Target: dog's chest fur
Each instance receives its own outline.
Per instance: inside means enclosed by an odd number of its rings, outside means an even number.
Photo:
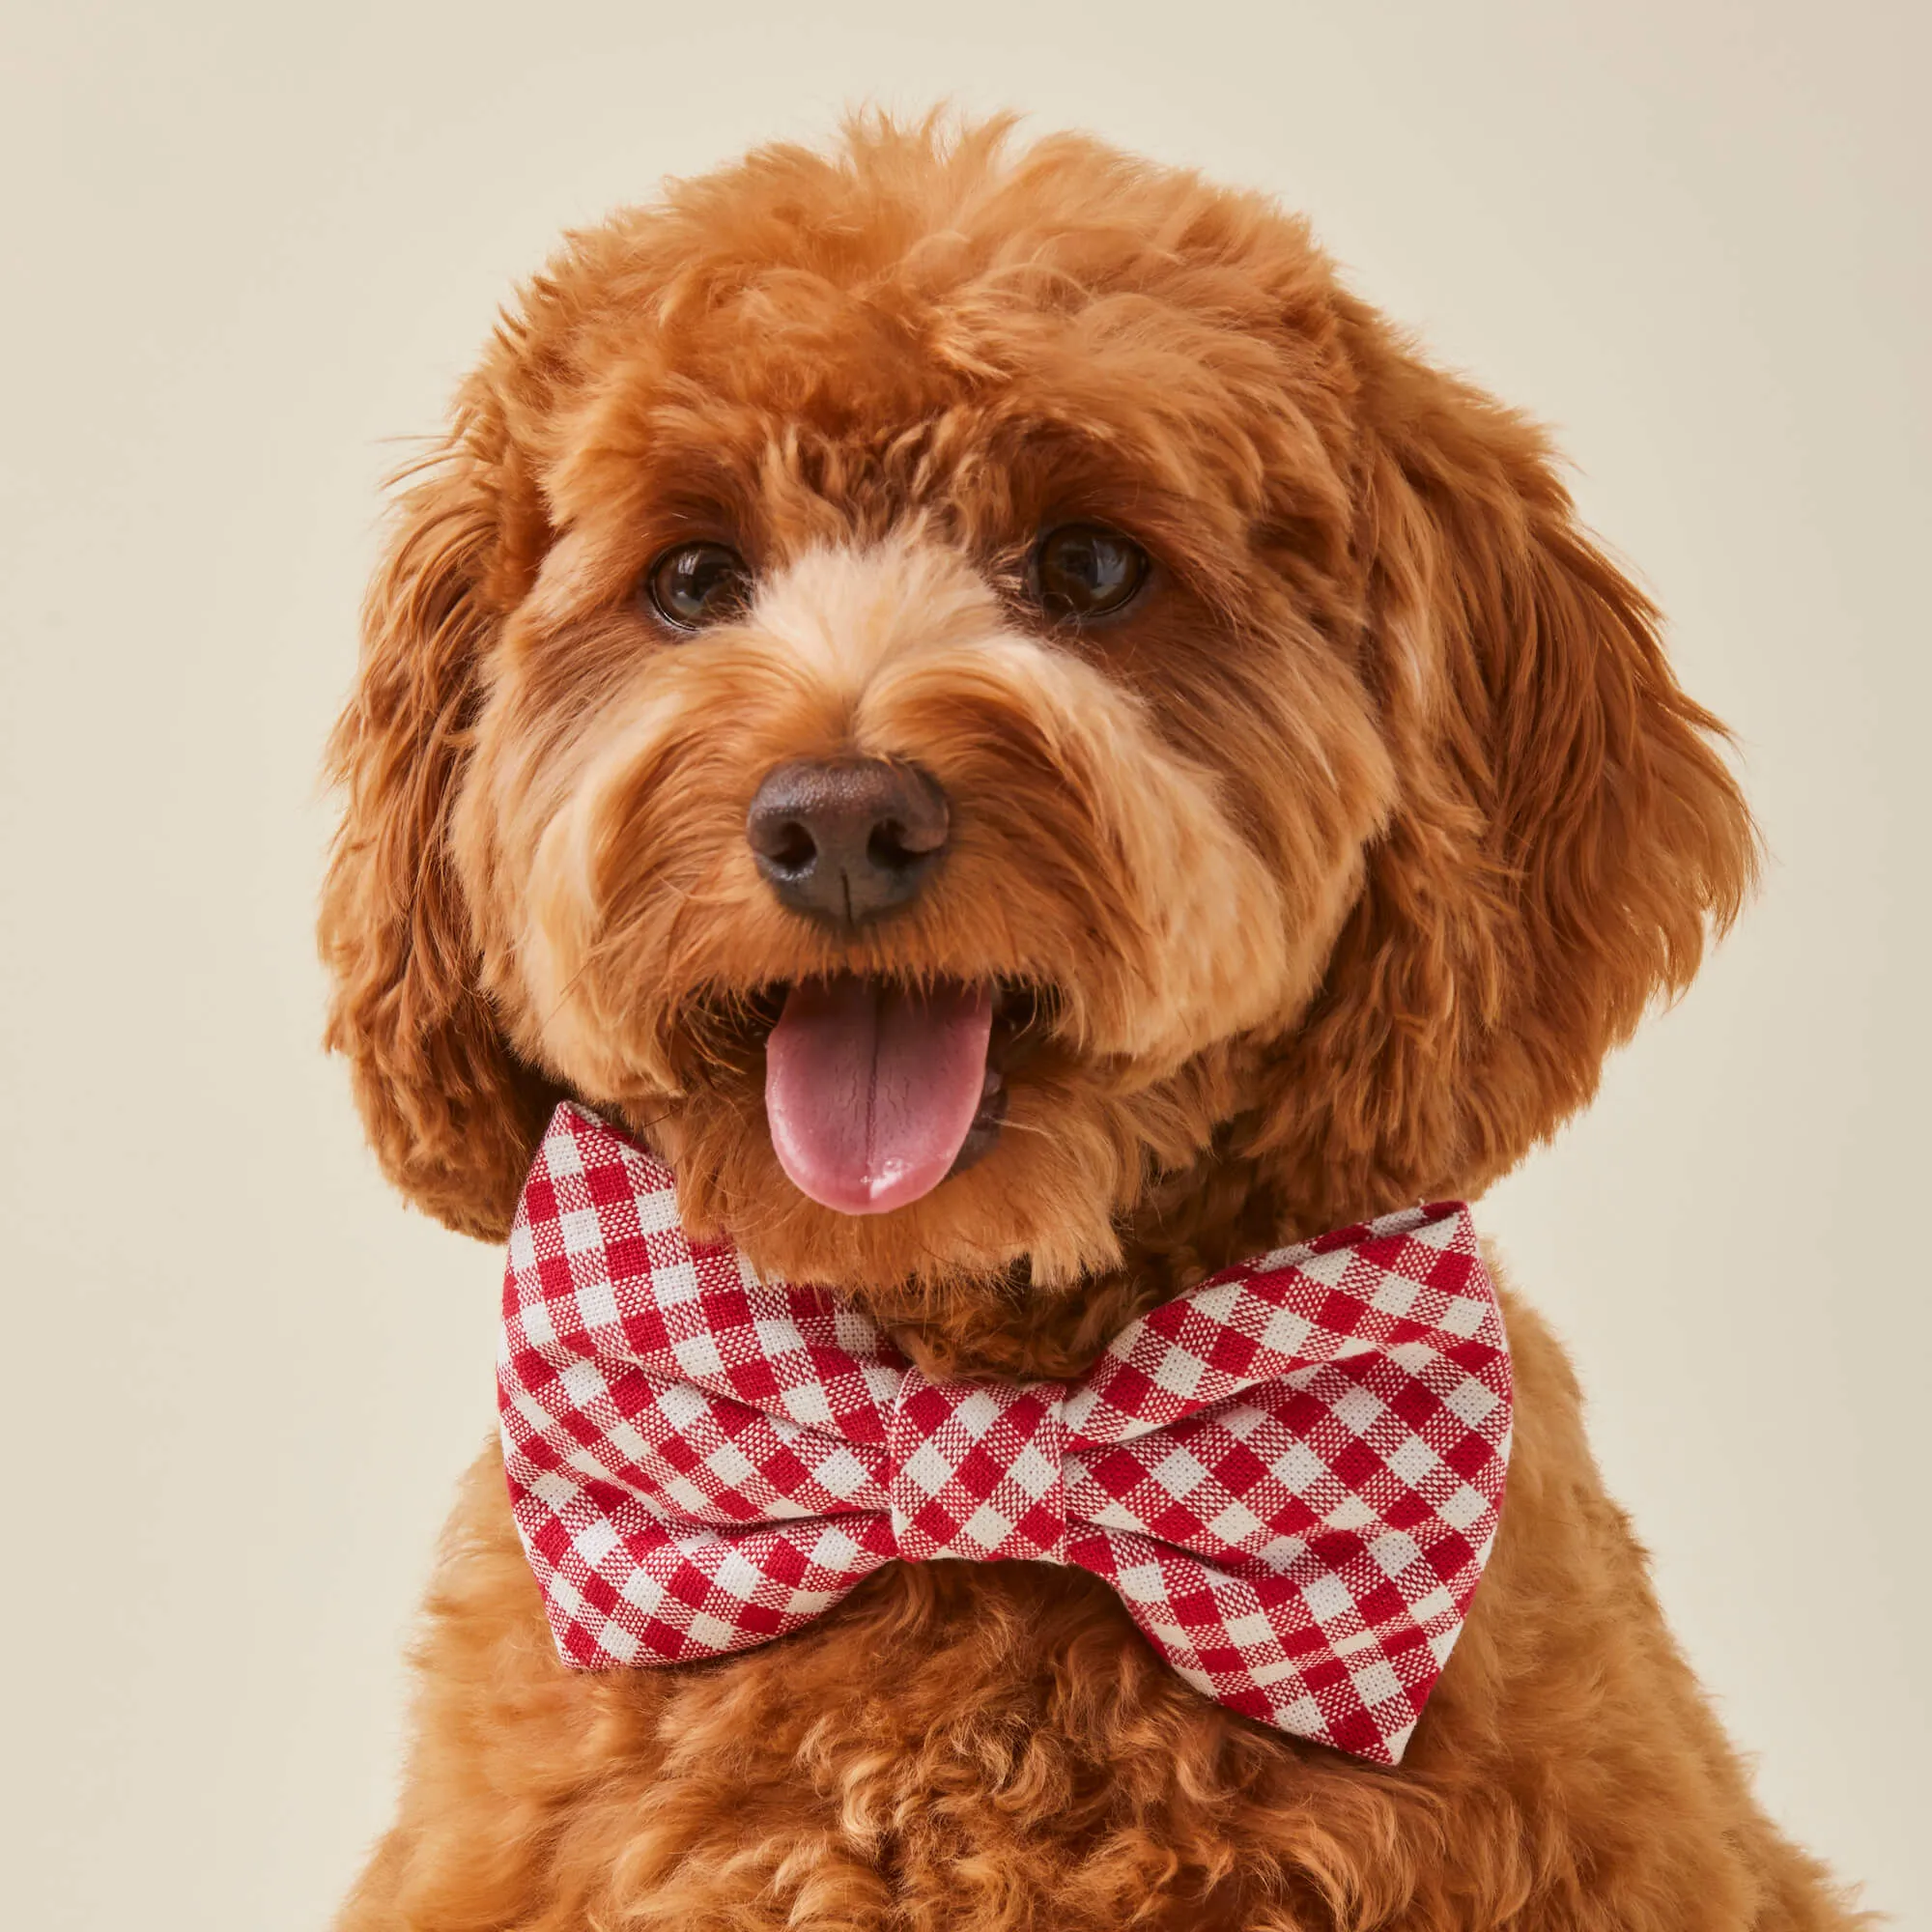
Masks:
[[[1736,1765],[1666,1639],[1622,1517],[1604,1495],[1582,1437],[1575,1379],[1541,1321],[1507,1294],[1519,1421],[1502,1533],[1468,1626],[1401,1769],[1386,1772],[1264,1730],[1198,1696],[1156,1662],[1104,1585],[1081,1574],[1036,1564],[894,1566],[818,1625],[775,1645],[692,1669],[582,1675],[559,1667],[511,1520],[494,1450],[473,1468],[447,1538],[421,1652],[423,1731],[402,1819],[343,1920],[355,1932],[400,1926],[893,1927],[911,1932],[1099,1932],[1127,1923],[1179,1930],[1520,1924],[1522,1900],[1540,1895],[1539,1926],[1841,1926],[1809,1866],[1748,1807]],[[1026,1365],[1058,1363],[1086,1340],[1079,1322],[1044,1325]],[[1698,1897],[1696,1918],[1661,1918],[1644,1900]]]

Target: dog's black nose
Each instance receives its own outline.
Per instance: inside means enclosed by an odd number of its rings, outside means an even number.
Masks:
[[[854,926],[914,899],[936,865],[949,838],[950,816],[946,796],[933,777],[916,765],[874,759],[785,763],[767,774],[750,807],[745,833],[760,870],[786,906],[828,923]]]

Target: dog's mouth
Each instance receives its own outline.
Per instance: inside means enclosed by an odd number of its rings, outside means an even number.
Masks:
[[[788,1179],[808,1197],[836,1211],[853,1215],[886,1213],[916,1201],[990,1151],[1000,1137],[1009,1104],[1008,1073],[1017,1047],[1037,1031],[1048,996],[1027,986],[943,979],[917,984],[877,977],[846,974],[776,987],[759,1002],[770,1026],[764,1041],[766,1112],[774,1151]]]

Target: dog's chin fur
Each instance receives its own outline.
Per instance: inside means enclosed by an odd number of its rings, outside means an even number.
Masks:
[[[622,1121],[672,1159],[692,1229],[731,1234],[760,1267],[864,1300],[934,1373],[1071,1375],[1139,1310],[1239,1253],[1429,1196],[1474,1195],[1591,1095],[1604,1055],[1688,979],[1750,883],[1753,833],[1705,714],[1671,680],[1646,602],[1580,531],[1536,431],[1418,358],[1274,206],[1066,137],[1013,154],[1005,129],[860,125],[831,157],[773,149],[574,239],[500,329],[418,477],[369,601],[362,674],[332,749],[348,804],[322,913],[332,1018],[377,1152],[405,1194],[464,1232],[500,1237],[548,1110],[568,1094]],[[1589,1463],[1568,1370],[1533,1317],[1510,1302],[1520,1421],[1501,1540],[1470,1622],[1400,1772],[1377,1772],[1234,1719],[1155,1665],[1116,1602],[1089,1578],[1036,1566],[895,1566],[808,1634],[698,1670],[582,1677],[558,1665],[488,1456],[446,1542],[423,1644],[421,1726],[400,1817],[347,1913],[351,1928],[1099,1927],[1823,1927],[1851,1923],[1818,1872],[1769,1827],[1661,1626],[1637,1552]],[[985,1155],[907,1208],[857,1218],[818,1206],[785,1179],[764,1118],[764,1036],[783,987],[837,972],[986,983],[1011,1004],[1004,1122]],[[857,932],[815,927],[777,902],[745,843],[746,809],[762,773],[792,759],[855,754],[919,763],[952,800],[952,839],[916,902]],[[1103,624],[1050,624],[1032,603],[1026,560],[1042,530],[1075,520],[1118,527],[1153,559],[1136,601]],[[696,637],[669,631],[639,596],[651,558],[695,538],[730,543],[756,573],[750,603]]]

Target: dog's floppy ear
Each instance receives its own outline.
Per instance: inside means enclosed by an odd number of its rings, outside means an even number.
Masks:
[[[1593,1094],[1605,1054],[1627,1038],[1654,998],[1681,991],[1699,965],[1708,929],[1729,923],[1753,879],[1757,851],[1751,819],[1719,753],[1722,726],[1679,689],[1664,660],[1651,605],[1581,531],[1540,433],[1473,390],[1427,367],[1362,318],[1365,412],[1358,540],[1366,580],[1363,667],[1380,708],[1401,789],[1388,828],[1369,854],[1363,895],[1336,949],[1323,990],[1278,1068],[1260,1143],[1284,1164],[1292,1197],[1315,1212],[1347,1216],[1442,1192],[1478,1190]]]
[[[549,1097],[541,1080],[511,1058],[476,980],[478,956],[447,843],[450,818],[473,720],[482,657],[494,634],[508,580],[525,566],[531,500],[488,394],[474,391],[461,404],[450,435],[402,497],[387,554],[367,594],[357,683],[330,740],[328,766],[346,800],[327,879],[319,926],[322,955],[334,980],[326,1042],[348,1058],[365,1126],[386,1175],[418,1205],[458,1230],[496,1239],[507,1230]]]

